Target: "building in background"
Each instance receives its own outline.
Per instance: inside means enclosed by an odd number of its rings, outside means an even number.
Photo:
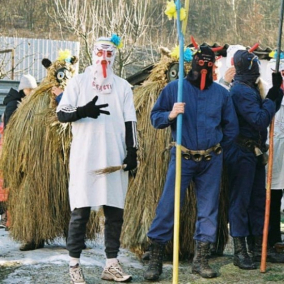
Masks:
[[[53,62],[57,59],[59,49],[69,49],[72,55],[79,57],[80,43],[73,41],[63,41],[44,39],[17,38],[15,37],[6,37],[0,36],[0,79],[19,81],[23,73],[29,73],[34,76],[39,83],[46,75],[46,69],[42,66],[41,62],[43,58],[48,58]],[[78,73],[79,64],[77,64],[77,71]],[[11,71],[14,67],[14,72]]]

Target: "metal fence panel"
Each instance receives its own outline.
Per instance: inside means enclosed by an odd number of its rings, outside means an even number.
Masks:
[[[15,71],[14,80],[20,80],[21,76],[28,73],[34,76],[39,83],[46,75],[46,70],[41,63],[43,58],[48,58],[53,62],[58,56],[58,51],[61,49],[69,49],[72,55],[79,57],[80,43],[72,41],[61,41],[45,39],[16,38],[12,37],[6,37],[0,36],[0,50],[13,49],[15,50]],[[2,74],[6,74],[6,72],[12,68],[12,60],[11,53],[0,53],[0,71]],[[11,79],[11,73],[9,73],[8,76],[5,76],[1,79]],[[78,73],[78,68],[79,64],[77,63],[76,65]]]

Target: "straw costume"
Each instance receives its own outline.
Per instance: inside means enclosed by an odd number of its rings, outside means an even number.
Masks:
[[[1,165],[5,182],[9,190],[8,209],[11,216],[11,224],[10,233],[13,238],[18,241],[30,243],[32,249],[43,247],[43,241],[51,241],[58,237],[66,236],[70,215],[70,211],[68,199],[68,159],[71,137],[69,124],[61,124],[57,119],[55,109],[57,104],[51,90],[54,85],[64,90],[68,81],[75,73],[74,65],[77,61],[76,57],[70,55],[69,51],[65,50],[60,52],[58,59],[52,63],[48,58],[43,59],[42,63],[47,70],[47,75],[32,95],[23,100],[7,125],[1,159]],[[90,233],[88,237],[93,238],[95,233]]]

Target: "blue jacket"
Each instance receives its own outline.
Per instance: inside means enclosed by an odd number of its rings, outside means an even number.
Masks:
[[[230,91],[239,121],[240,133],[243,136],[254,140],[263,144],[265,143],[267,136],[267,129],[276,111],[276,104],[272,100],[268,99],[262,99],[258,90],[240,82],[235,81]]]
[[[209,88],[202,91],[191,84],[188,80],[184,79],[183,84],[183,102],[185,102],[185,113],[183,114],[182,131],[182,145],[191,150],[205,150],[219,143],[224,147],[230,145],[238,134],[238,123],[237,118],[229,92],[224,87],[214,82]],[[177,102],[178,86],[178,79],[168,84],[162,91],[151,112],[151,122],[154,127],[160,129],[170,126],[172,131],[172,138],[176,142],[176,123],[177,119],[171,121],[167,120],[175,102]]]

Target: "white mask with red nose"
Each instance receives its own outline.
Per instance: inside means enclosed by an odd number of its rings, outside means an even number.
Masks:
[[[111,93],[113,85],[113,79],[114,75],[112,67],[114,62],[116,50],[116,46],[110,41],[110,38],[100,37],[96,42],[94,46],[93,53],[92,78],[93,77],[92,83],[92,87],[97,91],[106,94]]]

